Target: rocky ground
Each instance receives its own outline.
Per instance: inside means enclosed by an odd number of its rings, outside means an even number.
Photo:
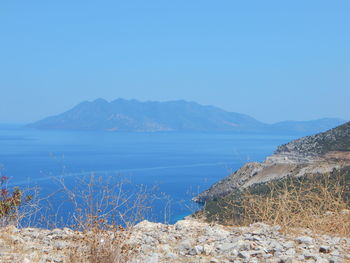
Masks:
[[[125,241],[133,250],[130,256],[132,263],[183,262],[191,263],[266,262],[350,262],[350,238],[343,238],[324,235],[316,235],[307,230],[299,230],[289,234],[282,233],[278,226],[271,226],[260,223],[254,224],[248,227],[231,227],[209,224],[193,219],[178,221],[175,225],[166,225],[144,221],[135,226]],[[72,248],[79,245],[84,237],[82,233],[73,231],[67,228],[63,229],[48,230],[31,228],[19,229],[11,227],[1,229],[0,242],[0,262],[70,262],[69,257]],[[103,246],[104,240],[100,239]]]

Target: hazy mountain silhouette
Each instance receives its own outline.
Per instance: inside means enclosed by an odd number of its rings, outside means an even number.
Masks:
[[[331,128],[345,121],[337,119],[325,119],[309,122],[283,122],[271,125],[263,123],[247,115],[233,112],[228,112],[213,106],[204,106],[194,102],[189,102],[181,100],[177,101],[159,102],[147,101],[149,102],[142,102],[135,100],[129,100],[119,99],[109,102],[103,99],[98,99],[91,102],[82,102],[70,110],[61,114],[43,119],[27,126],[34,128],[43,129],[85,130],[133,131],[140,132],[165,131],[242,131],[279,130],[301,131],[306,132],[311,130],[320,131]]]

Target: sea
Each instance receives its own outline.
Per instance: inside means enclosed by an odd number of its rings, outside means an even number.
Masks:
[[[72,205],[64,205],[72,201],[68,193],[64,198],[64,193],[84,190],[93,179],[100,188],[116,185],[123,191],[124,196],[134,196],[129,200],[134,200],[138,192],[147,193],[144,197],[154,201],[147,204],[148,209],[145,218],[157,222],[174,223],[201,208],[199,204],[194,203],[191,199],[202,191],[208,189],[212,184],[229,175],[247,162],[260,162],[273,153],[277,146],[302,136],[302,134],[282,133],[269,134],[263,133],[216,132],[157,132],[151,133],[127,132],[67,131],[37,130],[28,129],[18,126],[0,127],[0,174],[9,178],[6,187],[10,189],[18,185],[21,189],[35,189],[36,197],[41,200],[50,201],[51,212],[42,213],[40,217],[50,217],[54,213],[55,218],[64,221],[68,215],[72,213]],[[31,220],[31,225],[40,224],[38,217]]]

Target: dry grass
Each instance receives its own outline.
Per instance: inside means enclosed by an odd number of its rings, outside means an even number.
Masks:
[[[135,185],[123,178],[113,177],[98,177],[93,174],[91,176],[80,178],[71,183],[69,188],[61,177],[56,181],[61,186],[61,190],[44,199],[38,199],[36,189],[21,190],[18,200],[28,193],[37,198],[30,199],[27,203],[22,202],[10,209],[9,215],[17,221],[12,225],[18,225],[21,221],[30,226],[37,216],[43,219],[43,223],[52,228],[68,227],[76,232],[72,239],[67,239],[69,246],[59,249],[66,262],[77,263],[126,263],[132,261],[135,250],[139,248],[128,245],[131,233],[130,229],[148,215],[154,201],[161,198],[155,194],[156,189],[150,189],[142,185]],[[10,249],[12,242],[9,238],[7,242],[11,253],[24,252],[16,244],[16,249]],[[50,204],[50,197],[58,195],[63,202]],[[0,212],[0,226],[4,223],[9,224],[8,216],[3,216]],[[43,201],[48,202],[47,207],[40,207]],[[7,196],[3,194],[0,201],[5,201]],[[58,218],[57,214],[64,214],[65,218]],[[36,215],[40,208],[43,213]],[[53,217],[45,217],[51,213]],[[0,237],[4,240],[2,232]]]
[[[84,233],[83,237],[76,246],[72,248],[69,252],[69,262],[74,263],[83,263],[87,262],[92,263],[123,263],[130,262],[132,258],[132,253],[134,248],[129,246],[127,242],[129,235],[129,231],[122,229],[117,229],[103,230],[99,228],[95,228],[90,231]]]
[[[247,191],[242,195],[241,204],[242,212],[240,220],[240,224],[246,225],[255,222],[264,222],[269,224],[280,225],[286,230],[293,228],[308,228],[317,233],[322,233],[335,234],[341,236],[350,236],[350,225],[349,194],[349,186],[344,175],[336,175],[312,176],[296,180],[290,178],[280,182],[272,182],[268,184],[268,192],[264,195],[254,193]]]
[[[299,228],[307,228],[317,233],[326,233],[341,236],[350,237],[350,167],[345,167],[340,170],[335,170],[328,174],[317,174],[300,177],[290,177],[250,187],[242,191],[238,190],[227,196],[210,201],[206,203],[202,211],[198,212],[197,215],[205,217],[207,221],[212,221],[228,225],[246,226],[256,222],[262,222],[273,225],[280,225],[283,229],[288,231]]]
[[[69,256],[69,262],[76,263],[126,263],[131,261],[136,247],[131,247],[127,242],[130,236],[130,228],[143,219],[148,210],[151,208],[150,204],[154,198],[152,191],[142,186],[137,187],[137,189],[130,189],[125,181],[114,182],[93,175],[88,178],[81,179],[78,184],[80,188],[71,190],[61,181],[63,192],[67,194],[68,198],[73,206],[74,212],[71,217],[73,224],[69,227],[82,233],[82,238],[70,249]]]

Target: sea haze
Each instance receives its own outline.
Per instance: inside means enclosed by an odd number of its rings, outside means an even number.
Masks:
[[[301,134],[254,134],[227,132],[168,132],[146,133],[75,131],[42,131],[18,128],[0,129],[0,163],[3,167],[1,173],[11,178],[10,185],[31,186],[35,185],[41,188],[42,195],[47,195],[58,189],[53,178],[63,176],[68,184],[73,184],[74,180],[93,173],[106,177],[111,176],[116,179],[126,178],[136,185],[157,186],[159,192],[167,194],[171,199],[171,223],[193,212],[189,207],[195,207],[191,201],[192,196],[199,193],[241,166],[248,161],[261,161],[273,152],[277,146],[301,136]],[[149,219],[162,222],[164,218],[164,204],[157,202]],[[63,200],[55,200],[54,203],[59,203]],[[59,211],[63,214],[68,211]]]

